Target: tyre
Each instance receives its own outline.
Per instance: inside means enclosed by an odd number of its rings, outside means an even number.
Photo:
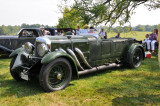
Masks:
[[[12,58],[10,65],[10,73],[13,78],[17,81],[23,81],[23,78],[22,80],[18,72],[11,70],[13,66],[17,56],[16,56]]]
[[[39,81],[41,86],[45,91],[50,92],[59,90],[63,89],[67,87],[71,79],[72,73],[72,69],[70,64],[68,60],[64,58],[58,58],[56,59],[50,63],[42,66],[39,76]]]
[[[129,64],[131,68],[138,68],[142,63],[143,57],[143,53],[141,49],[139,48],[135,48],[133,52],[132,51],[132,55],[131,53],[129,59]]]

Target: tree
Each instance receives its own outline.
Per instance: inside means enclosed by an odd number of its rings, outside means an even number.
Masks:
[[[143,25],[139,25],[135,27],[135,30],[138,31],[144,31],[145,29],[145,27]]]
[[[152,31],[153,30],[152,26],[148,25],[145,26],[145,31]]]
[[[117,22],[121,25],[125,25],[123,24],[129,22],[129,20],[131,16],[134,12],[134,11],[139,5],[143,4],[149,8],[147,9],[153,9],[160,8],[160,1],[158,0],[74,0],[74,4],[69,7],[72,8],[77,11],[78,11],[81,18],[84,22],[84,23],[88,24],[88,23],[97,25],[101,23],[103,23],[111,25],[111,26]],[[62,0],[65,1],[72,1],[70,0]]]
[[[2,35],[6,35],[9,34],[9,29],[4,25],[2,25],[1,28],[1,33]]]
[[[67,8],[65,8],[63,12],[63,17],[59,19],[59,25],[58,23],[57,28],[76,28],[78,23],[79,24],[82,26],[85,24],[81,19],[80,15],[78,11],[72,8],[71,9]]]

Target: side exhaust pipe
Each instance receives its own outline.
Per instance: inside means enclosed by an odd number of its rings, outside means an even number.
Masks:
[[[90,69],[92,69],[92,68],[88,63],[83,54],[81,50],[77,48],[75,48],[75,50],[79,55],[86,66]]]
[[[65,53],[67,53],[64,49],[60,48],[59,47],[59,51],[61,51]]]
[[[92,68],[93,69],[88,69],[83,71],[79,71],[78,74],[81,75],[87,74],[100,71],[103,70],[112,68],[117,67],[123,66],[121,65],[123,64],[118,64],[112,63],[114,64],[104,65],[100,66]]]
[[[82,66],[80,64],[75,54],[71,49],[67,49],[68,53],[75,59],[76,63],[81,70],[84,70]]]

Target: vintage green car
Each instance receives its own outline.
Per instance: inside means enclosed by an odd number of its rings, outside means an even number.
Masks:
[[[38,75],[39,79],[39,82],[43,89],[48,92],[64,89],[69,83],[72,77],[75,76],[79,79],[79,75],[81,75],[114,67],[118,67],[124,65],[128,66],[132,68],[138,68],[141,64],[145,56],[143,47],[139,44],[132,38],[117,38],[103,39],[99,39],[94,36],[90,35],[78,35],[76,36],[69,35],[65,36],[52,36],[40,37],[36,38],[35,44],[31,44],[30,42],[25,43],[22,47],[17,49],[9,55],[13,58],[10,64],[10,72],[13,78],[18,81],[26,80],[30,80]]]

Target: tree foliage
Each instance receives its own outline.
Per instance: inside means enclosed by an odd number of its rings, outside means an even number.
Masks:
[[[114,24],[117,22],[120,24],[118,25],[123,25],[129,21],[131,17],[134,12],[134,11],[139,5],[143,4],[149,8],[147,9],[153,9],[160,8],[160,1],[158,0],[72,0],[74,1],[72,5],[68,6],[71,8],[77,11],[80,17],[81,22],[82,21],[86,24],[98,25],[99,24],[104,23],[112,26]],[[66,2],[68,1],[71,2],[71,0],[62,0]]]
[[[81,26],[83,26],[85,23],[80,16],[79,12],[76,10],[72,8],[71,9],[67,8],[66,7],[63,11],[63,17],[61,18],[59,18],[58,22],[59,20],[59,25],[58,23],[57,28],[76,28],[78,24]]]

